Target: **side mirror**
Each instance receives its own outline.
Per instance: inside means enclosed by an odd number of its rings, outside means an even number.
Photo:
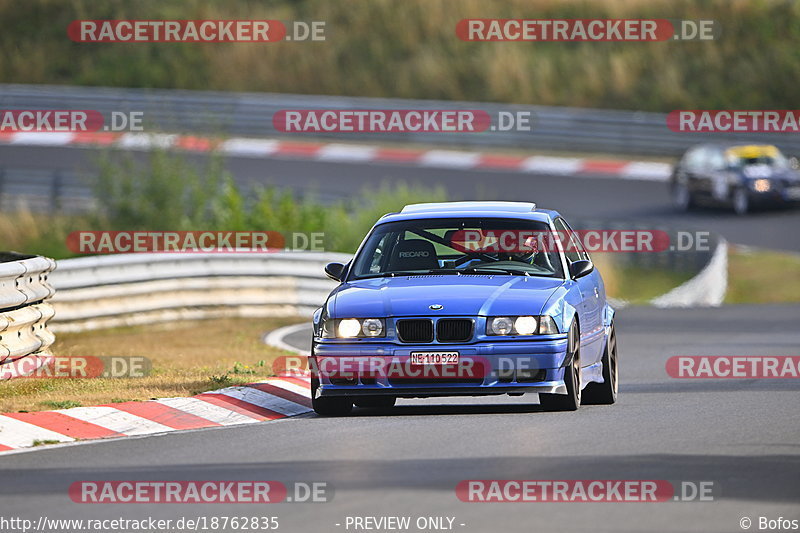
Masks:
[[[594,266],[592,262],[588,260],[578,260],[570,263],[569,268],[569,272],[572,279],[577,279],[581,277],[586,276],[594,270]]]
[[[341,281],[345,270],[345,265],[341,263],[333,262],[327,264],[324,268],[325,273],[327,277],[335,281]]]

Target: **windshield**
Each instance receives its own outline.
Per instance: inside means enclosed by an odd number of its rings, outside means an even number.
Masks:
[[[485,274],[563,277],[560,254],[556,247],[537,246],[535,236],[551,234],[549,226],[541,222],[513,219],[430,219],[402,221],[383,224],[376,227],[354,261],[350,279],[404,275],[439,274]]]
[[[775,146],[743,146],[729,149],[725,154],[730,165],[736,168],[743,168],[751,166],[765,166],[777,169],[787,169],[791,166],[789,161]]]

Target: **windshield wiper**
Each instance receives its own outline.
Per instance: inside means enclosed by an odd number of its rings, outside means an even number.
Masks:
[[[463,272],[468,273],[500,273],[512,275],[516,275],[531,276],[527,271],[523,271],[511,269],[498,268],[490,267],[477,267],[475,268],[468,268],[463,270]]]
[[[470,267],[462,269],[457,269],[453,268],[447,269],[435,269],[428,271],[431,274],[452,274],[456,275],[467,274],[499,274],[522,275],[529,276],[527,272],[515,270],[489,267]]]
[[[475,267],[473,268],[457,269],[453,268],[445,269],[432,269],[424,271],[393,271],[366,275],[358,277],[357,279],[381,278],[388,277],[411,276],[436,275],[451,275],[474,274],[502,274],[526,276],[531,276],[527,271],[488,267]]]
[[[429,274],[429,271],[391,271],[389,272],[385,272],[360,276],[357,279],[381,278],[386,277],[409,276],[421,275],[425,275]]]

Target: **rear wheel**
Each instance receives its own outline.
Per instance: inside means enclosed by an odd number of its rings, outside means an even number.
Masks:
[[[616,402],[618,391],[618,357],[616,335],[614,326],[612,323],[602,361],[604,383],[591,383],[587,385],[583,392],[582,403],[587,404],[592,404],[609,405]]]
[[[362,397],[357,397],[353,399],[355,406],[362,408],[387,409],[394,406],[396,402],[396,397],[392,396],[366,396]]]
[[[317,398],[316,393],[319,387],[319,383],[317,378],[312,377],[311,385],[312,407],[315,412],[322,416],[343,416],[348,414],[352,411],[353,405],[351,398],[347,397],[323,397]]]
[[[560,394],[540,393],[539,398],[541,406],[548,411],[572,411],[577,410],[581,402],[581,377],[580,354],[580,337],[578,326],[574,324],[570,329],[568,345],[568,355],[567,356],[569,363],[565,368],[564,375],[564,380],[567,390],[567,394]]]

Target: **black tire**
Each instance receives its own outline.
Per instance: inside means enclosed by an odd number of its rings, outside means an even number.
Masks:
[[[618,395],[618,352],[615,328],[612,322],[607,343],[602,360],[603,368],[602,376],[603,374],[604,383],[591,383],[586,386],[583,392],[582,403],[589,405],[609,405],[615,403]]]
[[[329,417],[343,416],[348,414],[352,411],[353,405],[352,399],[348,397],[316,397],[316,392],[319,386],[317,378],[312,377],[311,385],[312,407],[315,412],[319,415]]]
[[[567,390],[567,394],[562,394],[540,393],[539,398],[540,404],[545,411],[573,411],[577,410],[581,403],[581,377],[580,354],[580,336],[578,326],[574,323],[569,332],[568,351],[568,363],[565,369],[564,379]]]
[[[752,209],[750,199],[747,192],[744,188],[740,187],[735,189],[732,196],[732,204],[734,212],[738,215],[747,215]]]
[[[385,409],[393,407],[396,402],[396,397],[392,396],[371,396],[355,397],[353,400],[355,406],[362,408]]]
[[[686,183],[678,181],[673,183],[672,190],[672,198],[674,206],[680,211],[685,212],[694,208],[696,204],[694,196]]]

